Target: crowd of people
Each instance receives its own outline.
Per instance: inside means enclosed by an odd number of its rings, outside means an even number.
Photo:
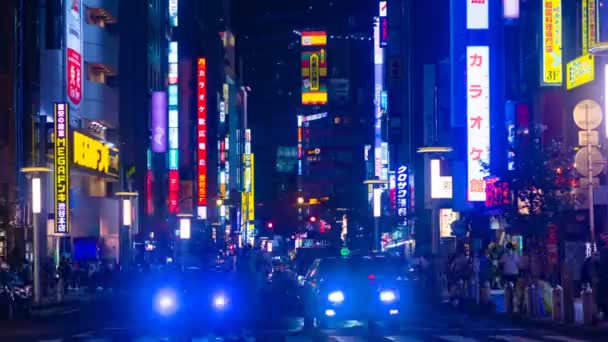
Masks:
[[[491,290],[503,290],[508,287],[513,288],[515,310],[523,310],[526,289],[533,285],[540,291],[546,289],[551,290],[556,285],[563,285],[558,274],[560,268],[547,262],[546,254],[542,254],[542,246],[524,248],[520,252],[515,244],[508,242],[501,249],[501,253],[496,253],[493,244],[485,249],[478,249],[469,252],[462,244],[457,248],[456,252],[449,256],[441,271],[450,299],[456,304],[462,295],[462,288],[475,285],[482,298],[484,293],[489,296]],[[592,291],[598,313],[608,313],[608,247],[605,242],[600,241],[596,252],[587,257],[581,269],[570,270],[570,272],[580,272],[574,278],[578,280],[573,283],[576,296],[586,289]]]

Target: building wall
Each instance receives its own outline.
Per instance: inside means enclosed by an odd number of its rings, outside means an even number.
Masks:
[[[16,201],[15,197],[16,193],[15,188],[16,183],[15,174],[15,167],[14,124],[13,89],[14,74],[13,59],[14,48],[13,23],[13,1],[4,1],[0,3],[0,46],[4,47],[0,53],[0,93],[4,95],[0,97],[0,160],[3,160],[0,164],[0,257],[4,256],[8,253],[7,236],[9,232],[8,225],[12,212],[12,206],[9,204]]]
[[[82,115],[89,120],[100,120],[114,128],[118,127],[118,115],[119,95],[115,80],[119,73],[119,42],[117,25],[95,20],[99,10],[104,10],[111,16],[118,18],[118,5],[116,0],[83,0],[83,26],[84,92],[82,108]],[[99,71],[100,67],[105,67],[104,71]]]

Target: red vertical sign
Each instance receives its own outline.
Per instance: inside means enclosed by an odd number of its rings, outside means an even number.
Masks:
[[[206,206],[207,202],[207,194],[206,190],[207,180],[207,140],[206,136],[207,132],[206,126],[207,114],[207,105],[206,70],[206,58],[198,58],[197,69],[197,168],[198,190],[197,202],[198,206]]]
[[[179,193],[179,170],[169,170],[169,212],[173,214],[179,213],[179,199],[178,201]]]

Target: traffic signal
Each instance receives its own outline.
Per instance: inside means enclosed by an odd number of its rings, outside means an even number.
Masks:
[[[309,220],[310,220],[311,224],[312,223],[316,222],[316,217],[315,216],[311,216]]]
[[[274,229],[273,228],[273,223],[269,221],[268,223],[267,221],[267,228],[270,230]]]

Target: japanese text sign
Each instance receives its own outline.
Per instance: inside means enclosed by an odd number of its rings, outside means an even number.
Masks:
[[[489,163],[490,159],[490,99],[489,46],[467,46],[467,53],[467,170],[467,192],[469,201],[485,201],[485,192],[484,179],[487,175],[487,171],[483,167],[483,163]]]
[[[70,212],[69,205],[70,182],[69,155],[69,105],[66,103],[54,103],[54,134],[55,138],[54,145],[54,193],[55,201],[54,205],[55,219],[55,233],[67,234],[70,230],[69,217]]]
[[[542,49],[542,67],[541,84],[547,86],[561,86],[563,77],[562,54],[562,19],[561,0],[543,0]]]

